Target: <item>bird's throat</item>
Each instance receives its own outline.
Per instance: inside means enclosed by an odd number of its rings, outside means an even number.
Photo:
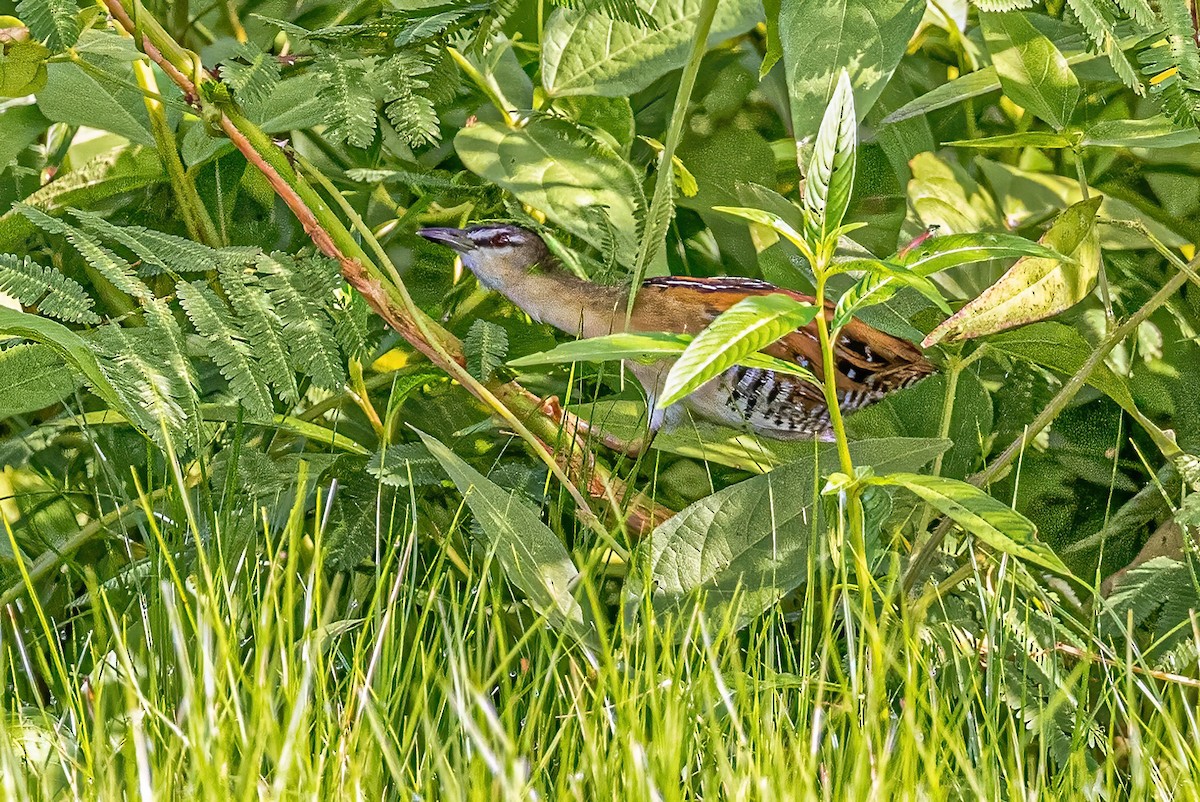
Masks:
[[[553,326],[569,334],[587,338],[605,335],[625,330],[627,287],[596,284],[561,271],[530,271],[516,280],[503,282],[497,289],[534,319]]]

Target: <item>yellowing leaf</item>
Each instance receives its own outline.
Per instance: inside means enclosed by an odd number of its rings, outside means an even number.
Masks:
[[[1103,198],[1097,196],[1071,206],[1059,216],[1040,239],[1040,243],[1072,258],[1073,262],[1046,257],[1023,257],[994,284],[940,325],[924,340],[923,346],[928,347],[944,340],[956,341],[990,334],[1049,317],[1074,305],[1089,294],[1098,274],[1100,261],[1099,238],[1094,218]]]

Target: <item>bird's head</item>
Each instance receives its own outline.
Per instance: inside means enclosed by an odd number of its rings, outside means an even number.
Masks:
[[[476,275],[481,284],[490,289],[502,291],[530,273],[536,267],[551,267],[553,261],[542,238],[534,232],[513,224],[486,224],[465,229],[451,228],[424,228],[417,231],[422,237],[451,248],[459,254],[464,265]]]

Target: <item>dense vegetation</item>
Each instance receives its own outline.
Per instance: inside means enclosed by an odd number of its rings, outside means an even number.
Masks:
[[[0,24],[0,374],[0,786],[6,798],[808,798],[1196,798],[1198,789],[1199,591],[1192,535],[1200,521],[1200,274],[1200,53],[1193,11],[1181,0],[741,0],[259,1],[19,0]],[[826,346],[853,316],[923,346],[939,373],[850,416],[833,415],[834,443],[778,442],[696,420],[660,433],[643,453],[611,448],[646,433],[646,399],[618,360],[652,349],[678,357],[664,404],[814,318]],[[835,303],[833,315],[780,297],[736,309],[694,340],[647,335],[574,342],[481,287],[416,229],[506,219],[539,231],[567,270],[609,285],[659,275],[758,277]]]

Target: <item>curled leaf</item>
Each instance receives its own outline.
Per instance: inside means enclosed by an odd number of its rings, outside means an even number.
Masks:
[[[994,284],[931,332],[921,345],[928,347],[944,340],[955,341],[990,334],[1049,317],[1074,305],[1090,293],[1099,271],[1100,249],[1095,217],[1103,198],[1096,196],[1070,207],[1062,213],[1040,239],[1040,243],[1058,252],[1070,256],[1070,260],[1041,256],[1024,256]]]

